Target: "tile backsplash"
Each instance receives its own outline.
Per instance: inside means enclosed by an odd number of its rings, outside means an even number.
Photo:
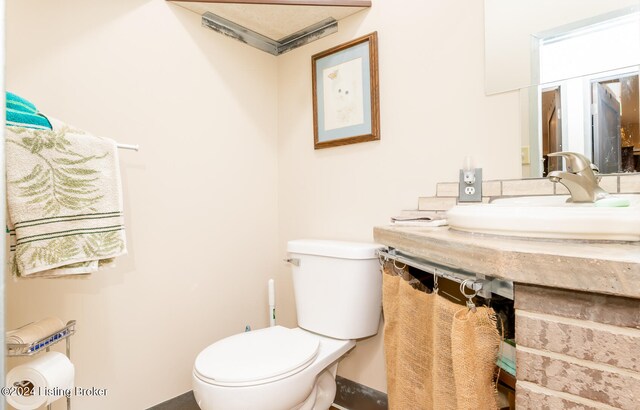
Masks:
[[[640,174],[635,174],[627,176],[620,177],[619,182],[619,193],[635,193],[640,192]]]
[[[554,184],[546,178],[535,178],[531,179],[507,180],[497,180],[483,181],[482,186],[483,204],[493,199],[501,197],[541,195],[569,195],[568,191],[562,184]],[[430,197],[420,197],[418,203],[418,211],[434,211],[441,212],[449,209],[457,204],[459,188],[459,182],[441,182],[436,185],[436,196]],[[600,186],[609,193],[640,193],[640,174],[635,172],[630,174],[615,174],[602,176]]]
[[[551,195],[555,194],[555,184],[545,178],[543,179],[508,180],[502,182],[502,191],[500,196],[512,196],[535,195]]]

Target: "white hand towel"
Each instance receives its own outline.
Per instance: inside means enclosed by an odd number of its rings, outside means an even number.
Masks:
[[[391,217],[392,224],[399,226],[419,226],[432,227],[443,226],[447,225],[447,221],[444,215],[432,213],[422,212],[415,212],[397,216]]]
[[[9,344],[29,344],[40,340],[59,331],[65,327],[65,325],[62,320],[56,317],[49,317],[29,324],[17,329],[7,332],[6,337],[6,342]]]

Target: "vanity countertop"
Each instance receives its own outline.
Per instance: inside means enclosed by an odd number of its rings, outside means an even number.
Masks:
[[[636,298],[640,299],[640,242],[590,242],[571,240],[534,239],[495,236],[462,232],[443,227],[383,226],[374,228],[374,241],[379,243],[439,264],[514,282]]]

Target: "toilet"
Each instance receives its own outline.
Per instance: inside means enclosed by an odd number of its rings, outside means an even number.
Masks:
[[[333,402],[336,391],[335,378],[339,359],[355,346],[355,340],[377,334],[381,313],[381,274],[376,252],[381,246],[376,244],[320,240],[292,240],[287,245],[292,269],[298,324],[296,328],[277,326],[237,334],[218,341],[207,347],[197,356],[193,370],[193,389],[196,400],[202,410],[327,410]]]

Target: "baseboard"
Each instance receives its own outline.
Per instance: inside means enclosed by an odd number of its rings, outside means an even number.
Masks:
[[[341,408],[351,410],[388,410],[388,405],[387,394],[376,390],[340,376],[336,376],[337,391],[334,403]]]

